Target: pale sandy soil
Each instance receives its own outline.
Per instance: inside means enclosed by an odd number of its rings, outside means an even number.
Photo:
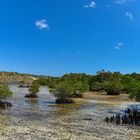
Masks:
[[[114,96],[109,95],[105,95],[107,94],[103,92],[87,92],[85,93],[84,94],[84,98],[86,99],[90,99],[97,100],[97,101],[106,103],[111,104],[115,104],[113,105],[117,104],[116,105],[120,104],[124,102],[133,103],[136,101],[129,99],[129,96],[126,94],[122,94]]]

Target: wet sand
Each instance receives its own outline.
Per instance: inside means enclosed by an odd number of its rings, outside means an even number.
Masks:
[[[135,101],[130,99],[129,97],[130,96],[126,94],[122,94],[114,96],[110,95],[106,95],[106,93],[104,92],[88,92],[84,93],[84,98],[87,99],[92,99],[97,101],[98,100],[100,102],[113,104],[116,105],[114,104],[118,105],[125,102],[130,103],[134,103]]]
[[[42,87],[39,94],[40,98],[39,99],[30,101],[30,100],[24,98],[24,96],[27,92],[27,89],[20,89],[16,87],[12,87],[12,89],[15,93],[13,98],[9,100],[13,103],[13,107],[6,110],[1,110],[0,121],[0,140],[136,140],[140,139],[140,128],[132,126],[119,126],[111,124],[107,124],[104,120],[107,116],[110,116],[118,112],[122,111],[122,107],[124,107],[131,102],[130,101],[121,99],[123,101],[116,99],[116,103],[119,102],[118,104],[114,104],[115,99],[111,99],[107,102],[99,97],[93,97],[93,99],[77,100],[77,103],[73,105],[58,105],[58,106],[54,104],[55,98],[48,92],[47,88]]]

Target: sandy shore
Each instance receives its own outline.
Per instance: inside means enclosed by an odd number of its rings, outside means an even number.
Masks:
[[[109,104],[115,104],[113,105],[117,104],[116,105],[123,103],[123,102],[134,103],[135,101],[130,99],[128,94],[122,94],[114,96],[110,95],[106,95],[106,93],[102,92],[87,92],[85,93],[84,94],[84,98],[87,99],[91,99],[96,100],[100,102],[109,103],[107,104],[111,103]]]

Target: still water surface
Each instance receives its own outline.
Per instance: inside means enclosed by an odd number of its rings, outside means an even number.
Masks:
[[[140,140],[140,128],[135,126],[120,126],[112,124],[108,124],[104,121],[105,117],[110,116],[122,110],[122,106],[128,103],[123,103],[122,105],[116,106],[112,104],[102,103],[98,101],[92,100],[81,101],[73,105],[58,105],[60,106],[55,105],[55,99],[53,95],[49,93],[48,89],[45,87],[40,87],[39,98],[33,100],[29,99],[25,99],[24,97],[28,92],[28,88],[19,88],[16,86],[11,86],[11,88],[14,93],[13,97],[9,100],[13,105],[13,107],[5,110],[0,110],[0,140],[80,140],[136,140]]]

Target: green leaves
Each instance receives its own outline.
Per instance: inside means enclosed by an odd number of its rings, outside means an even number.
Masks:
[[[59,83],[56,88],[54,94],[55,92],[55,96],[58,98],[69,98],[72,94],[74,89],[73,88],[70,82],[69,81],[65,81],[60,83]]]
[[[31,94],[35,94],[39,92],[39,85],[35,82],[34,81],[30,87],[29,86],[29,91]]]
[[[126,74],[124,75],[119,72],[113,72],[102,70],[100,71],[98,71],[96,75],[87,75],[83,73],[75,73],[65,74],[64,76],[60,77],[50,77],[43,79],[39,79],[38,82],[39,84],[46,85],[50,88],[51,88],[52,92],[55,93],[55,96],[60,97],[72,97],[73,94],[82,93],[89,90],[94,91],[106,91],[107,93],[114,94],[115,96],[115,92],[119,94],[120,94],[121,91],[130,95],[130,97],[136,99],[137,101],[140,100],[140,74],[134,73],[130,74]]]
[[[12,96],[12,94],[13,94],[8,85],[4,84],[1,84],[0,87],[0,100],[5,99]]]
[[[121,82],[122,74],[118,72],[111,72],[109,71],[107,72],[103,70],[102,71],[98,71],[96,75],[92,78],[94,80],[91,80],[91,90],[96,91],[105,90],[103,91],[109,92],[113,90],[119,90],[123,89],[123,86]]]
[[[73,96],[73,94],[76,94],[84,92],[88,90],[89,89],[88,85],[84,84],[81,82],[74,81],[70,80],[65,80],[61,82],[57,85],[57,86],[53,92],[57,98],[69,98]]]

